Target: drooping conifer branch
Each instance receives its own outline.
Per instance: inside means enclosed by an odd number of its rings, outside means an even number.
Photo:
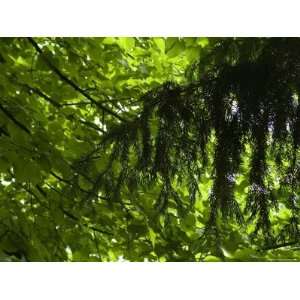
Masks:
[[[266,40],[258,56],[239,57],[234,61],[223,62],[207,71],[201,78],[189,85],[183,86],[167,83],[143,97],[143,109],[141,115],[133,121],[117,125],[114,129],[103,136],[101,150],[114,143],[118,151],[111,151],[111,159],[124,163],[123,168],[118,174],[108,173],[102,177],[93,191],[104,189],[108,194],[110,189],[114,190],[112,197],[121,199],[122,189],[131,183],[136,182],[149,188],[154,180],[161,180],[161,189],[156,204],[157,209],[162,212],[172,203],[176,203],[178,209],[185,206],[184,201],[177,194],[175,185],[190,185],[197,177],[199,181],[201,174],[207,167],[206,148],[214,136],[213,183],[210,199],[211,215],[208,224],[217,230],[216,224],[221,216],[226,219],[235,218],[239,223],[243,223],[243,213],[236,200],[234,194],[236,179],[240,172],[241,160],[245,143],[249,144],[253,152],[250,164],[250,168],[247,206],[244,215],[249,214],[250,219],[256,221],[256,231],[261,230],[265,236],[271,236],[269,213],[275,203],[267,184],[268,168],[267,153],[271,146],[281,142],[284,148],[291,144],[297,152],[298,144],[299,104],[293,100],[298,90],[300,80],[297,71],[298,58],[289,47],[283,48],[272,41]],[[128,162],[130,154],[139,158],[134,165]],[[190,190],[190,199],[195,198],[196,188]],[[289,71],[282,72],[282,65],[289,66]],[[106,180],[114,184],[105,189]],[[285,159],[291,159],[290,153],[285,152]],[[182,178],[189,178],[184,182]]]

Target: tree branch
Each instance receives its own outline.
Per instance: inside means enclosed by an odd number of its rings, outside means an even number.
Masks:
[[[114,235],[111,232],[105,231],[97,228],[93,226],[91,226],[85,223],[82,223],[84,224],[80,224],[95,231],[101,233],[109,235]],[[62,212],[67,216],[74,221],[79,222],[80,222],[80,219],[68,211],[66,210],[62,207],[61,208]]]
[[[86,223],[81,223],[81,222],[80,218],[79,218],[68,211],[60,205],[59,207],[64,214],[65,215],[69,218],[76,222],[78,222],[78,224],[83,226],[85,227],[104,234],[113,236],[113,233],[103,230],[100,229],[90,225]],[[64,197],[64,195],[59,191],[50,185],[48,185],[52,190]],[[47,195],[48,194],[44,191],[43,195]]]
[[[59,103],[47,95],[38,88],[30,86],[29,85],[25,83],[21,83],[17,82],[14,80],[15,83],[25,88],[27,92],[31,95],[34,93],[38,95],[52,105],[57,108],[61,108],[65,106],[78,105],[89,105],[92,103],[88,102],[68,103]],[[94,124],[91,122],[79,119],[78,120],[79,122],[84,125],[90,128],[98,131],[102,133],[105,133],[105,131],[95,124]],[[0,131],[1,133],[1,129],[0,127]]]
[[[79,122],[86,126],[90,128],[98,131],[102,133],[106,133],[107,132],[95,124],[91,122],[84,120],[79,119]]]
[[[300,243],[300,240],[294,240],[296,241],[286,242],[279,244],[271,246],[269,246],[262,249],[268,251],[270,250],[273,250],[281,248],[295,245]]]
[[[64,179],[52,171],[51,170],[50,174],[60,181],[65,183],[71,186],[71,187],[75,187],[74,186],[70,180],[68,180]],[[106,201],[110,201],[110,199],[106,197],[101,196],[95,193],[93,195],[99,199],[105,200]],[[91,192],[83,189],[79,186],[76,187],[82,192],[88,194],[92,193]]]
[[[40,90],[37,88],[31,87],[25,84],[22,85],[27,88],[30,94],[32,94],[32,92],[34,92],[48,102],[54,106],[58,108],[62,107],[61,106],[61,104],[57,102],[45,94]]]
[[[2,127],[0,127],[0,137],[2,132],[5,136],[10,137],[9,133]]]
[[[32,37],[28,37],[27,39],[41,56],[50,69],[52,69],[55,74],[59,76],[59,78],[65,82],[69,85],[75,90],[81,94],[102,110],[113,116],[123,122],[127,121],[126,120],[118,115],[118,114],[108,108],[104,106],[87,93],[64,74],[53,64],[51,62],[45,55],[42,50]]]
[[[1,103],[0,104],[0,109],[14,124],[22,130],[26,132],[27,134],[31,135],[31,133],[28,128],[17,120],[7,109],[3,107]]]

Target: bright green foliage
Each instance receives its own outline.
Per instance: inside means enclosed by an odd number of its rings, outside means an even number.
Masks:
[[[299,215],[298,192],[299,170],[298,155],[300,119],[298,99],[300,58],[297,53],[299,44],[298,39],[218,39],[196,38],[107,38],[1,38],[0,45],[0,260],[55,261],[114,261],[122,259],[133,261],[256,261],[299,260]],[[244,113],[237,118],[235,109]]]

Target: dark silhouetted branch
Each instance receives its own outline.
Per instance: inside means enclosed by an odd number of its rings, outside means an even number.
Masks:
[[[75,90],[81,94],[102,110],[118,119],[123,122],[127,121],[126,120],[118,115],[118,114],[104,106],[96,100],[84,90],[76,84],[64,74],[53,64],[51,62],[45,55],[42,50],[32,37],[28,37],[29,42],[31,43],[36,50],[41,56],[49,67],[53,70],[53,72],[59,76],[61,80],[62,80],[72,87]]]
[[[295,245],[300,243],[300,240],[294,240],[296,241],[285,242],[280,244],[269,246],[262,249],[268,251],[270,250],[273,250],[286,247]]]
[[[61,106],[61,104],[57,102],[48,96],[40,90],[37,88],[31,87],[27,85],[24,85],[28,90],[30,93],[35,93],[54,106],[58,108],[62,107]]]
[[[4,108],[0,102],[0,109],[14,124],[22,130],[26,132],[27,134],[31,135],[31,133],[29,129],[24,125],[17,120],[5,107]]]

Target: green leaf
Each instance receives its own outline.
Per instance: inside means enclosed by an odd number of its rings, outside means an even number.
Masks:
[[[149,231],[149,237],[151,242],[153,246],[155,246],[156,236],[155,232],[150,228]]]
[[[277,38],[235,38],[175,37],[167,38],[117,37],[85,38],[39,37],[34,39],[14,38],[1,38],[0,46],[0,260],[15,261],[27,259],[31,261],[116,261],[120,258],[131,261],[209,261],[257,261],[300,260],[296,245],[284,246],[297,241],[300,221],[298,161],[299,127],[299,39]],[[237,215],[240,209],[246,222],[241,225]],[[263,250],[269,243],[278,249]]]
[[[39,166],[34,162],[27,161],[25,162],[18,160],[15,165],[15,169],[14,167],[16,179],[21,182],[31,182],[34,184],[39,183],[41,179],[41,175]]]
[[[208,262],[220,262],[223,261],[219,258],[215,256],[209,255],[205,257],[203,261]]]
[[[131,37],[125,37],[127,38],[123,37],[125,38],[119,38],[118,45],[119,43],[120,47],[127,51],[132,50],[130,49],[134,48],[135,44],[135,39]]]
[[[175,41],[171,48],[170,48],[166,54],[169,56],[167,57],[173,58],[177,56],[178,56],[183,53],[184,50],[185,52],[185,45],[183,41],[178,40],[176,41]]]
[[[110,37],[105,38],[102,42],[102,43],[106,45],[111,45],[116,43],[117,42],[116,38]]]
[[[183,219],[182,223],[184,227],[185,226],[187,228],[189,228],[194,227],[196,220],[195,215],[193,214],[189,214]]]
[[[204,48],[205,47],[209,44],[209,42],[208,38],[204,38],[206,37],[202,38],[198,38],[198,44],[202,47]]]
[[[8,161],[4,158],[1,158],[0,156],[0,173],[3,172],[7,172],[8,169],[10,165]]]
[[[156,45],[161,52],[162,53],[164,54],[165,52],[165,40],[162,38],[154,38],[153,40]]]

